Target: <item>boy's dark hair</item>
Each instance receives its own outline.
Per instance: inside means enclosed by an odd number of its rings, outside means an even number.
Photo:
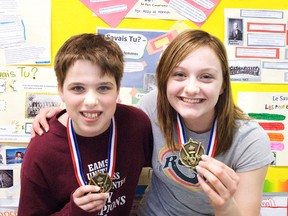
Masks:
[[[116,83],[118,91],[123,74],[124,68],[124,62],[123,53],[121,49],[117,43],[110,39],[102,35],[98,35],[90,33],[85,33],[77,35],[73,36],[66,41],[60,48],[56,55],[55,59],[54,68],[58,82],[58,86],[62,87],[68,70],[77,60],[87,60],[97,65],[101,68],[103,75],[114,76]]]

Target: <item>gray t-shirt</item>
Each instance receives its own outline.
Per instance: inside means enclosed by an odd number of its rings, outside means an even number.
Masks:
[[[154,90],[143,97],[137,106],[146,112],[151,120],[154,139],[154,145],[152,161],[153,171],[150,184],[146,192],[138,214],[140,216],[166,216],[191,215],[195,216],[202,215],[214,215],[214,212],[205,193],[202,190],[197,179],[197,173],[191,169],[184,166],[180,161],[179,156],[179,152],[169,150],[165,144],[165,140],[157,123],[157,112],[156,107],[157,95],[157,91]],[[261,126],[254,120],[247,121],[239,120],[237,123],[239,127],[235,132],[233,142],[231,148],[223,155],[217,156],[216,159],[224,163],[237,172],[247,172],[264,166],[273,162],[273,156],[270,147],[270,141],[268,135]],[[210,132],[200,134],[194,133],[184,128],[187,138],[191,137],[195,140],[200,141],[206,149],[209,141]]]

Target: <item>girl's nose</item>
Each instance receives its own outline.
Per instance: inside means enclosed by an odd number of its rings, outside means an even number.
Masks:
[[[196,79],[192,78],[190,79],[188,79],[185,85],[186,85],[185,88],[185,92],[189,93],[187,94],[192,94],[199,93],[200,89],[199,84]]]

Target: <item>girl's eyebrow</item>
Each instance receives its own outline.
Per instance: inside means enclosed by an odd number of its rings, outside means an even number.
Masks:
[[[199,71],[211,71],[211,70],[216,72],[220,72],[216,69],[218,68],[208,66],[204,68]]]
[[[203,70],[203,72],[212,70],[216,72],[219,72],[216,67],[209,66],[205,66],[207,67],[202,68],[199,70],[197,70],[202,72]],[[178,66],[180,65],[176,66],[175,66],[173,70],[174,70],[177,69],[175,70],[180,69],[187,70],[187,68],[182,66]]]

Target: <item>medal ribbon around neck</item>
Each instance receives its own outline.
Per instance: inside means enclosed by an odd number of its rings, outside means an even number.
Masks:
[[[67,127],[67,131],[69,146],[73,164],[74,170],[75,175],[79,185],[83,186],[87,184],[85,180],[82,168],[82,164],[78,145],[71,118],[68,118]],[[110,131],[108,147],[108,159],[107,172],[112,179],[113,177],[115,168],[116,160],[117,135],[117,129],[114,116],[111,120]]]
[[[216,135],[217,123],[216,118],[215,118],[212,125],[209,141],[208,146],[206,152],[207,155],[213,157],[215,153],[217,141],[217,133]],[[180,146],[180,149],[183,145],[183,144],[187,143],[187,139],[185,134],[184,125],[181,117],[177,112],[177,122],[176,127],[177,125],[177,130],[178,142]]]

